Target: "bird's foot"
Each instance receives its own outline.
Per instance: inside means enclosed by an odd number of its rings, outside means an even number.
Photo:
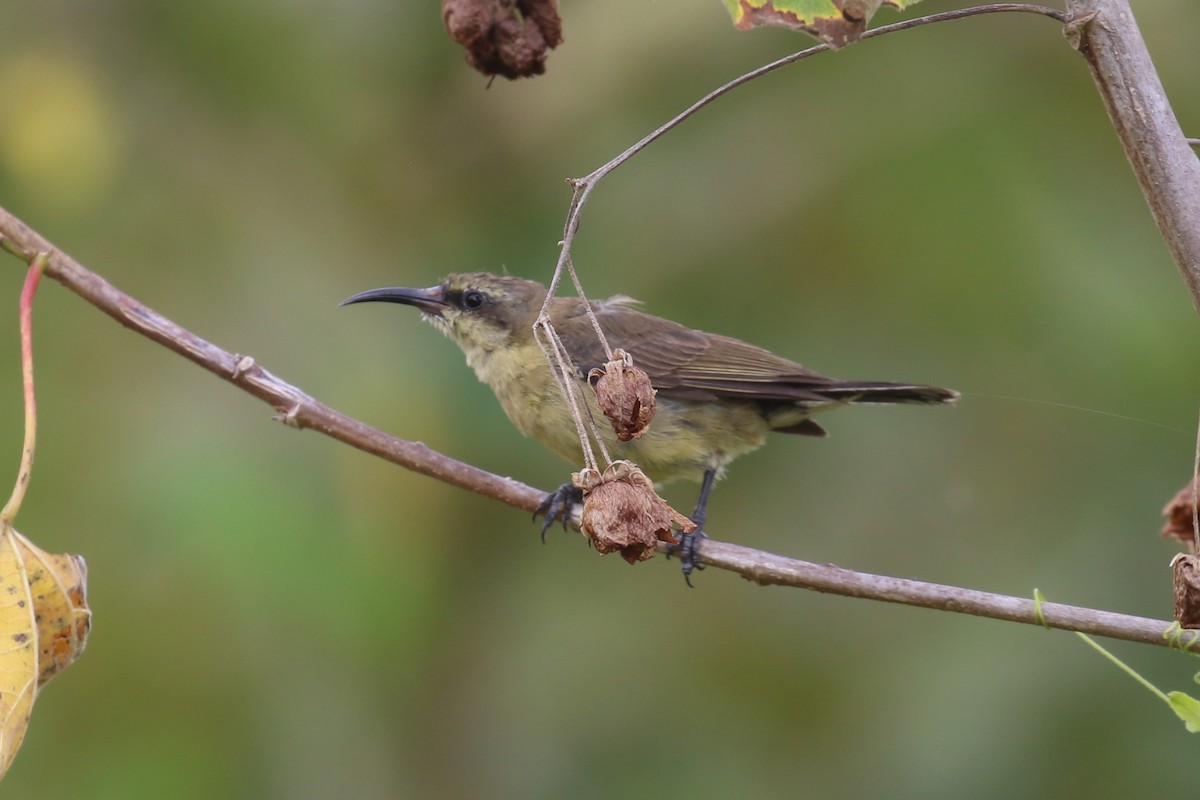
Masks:
[[[701,542],[707,537],[702,528],[698,527],[691,533],[677,533],[679,543],[668,546],[667,553],[668,560],[673,555],[677,555],[680,561],[682,574],[689,588],[693,588],[690,578],[692,571],[702,571],[706,566],[700,559]]]
[[[583,502],[583,491],[571,483],[564,483],[545,497],[534,513],[534,518],[540,515],[545,515],[540,533],[543,544],[545,543],[546,531],[557,521],[561,521],[565,531],[571,520],[574,506]]]

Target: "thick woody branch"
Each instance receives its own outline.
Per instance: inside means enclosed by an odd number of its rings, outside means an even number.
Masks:
[[[58,249],[11,214],[0,207],[0,245],[28,263],[44,253],[46,275],[59,282],[125,326],[157,342],[274,407],[285,424],[300,428],[309,428],[414,471],[530,512],[536,508],[546,493],[451,458],[418,443],[394,437],[336,411],[270,373],[251,358],[230,353],[193,334],[120,290]],[[724,542],[706,540],[701,558],[705,564],[738,573],[762,585],[774,584],[1046,626],[1183,649],[1200,648],[1200,634],[1195,631],[1180,632],[1173,623],[1054,603],[1035,604],[1032,600],[898,578],[861,573],[831,565],[814,564]]]
[[[1127,0],[1067,0],[1070,19],[1064,29],[1069,43],[1085,58],[1128,159],[1160,231],[1192,295],[1195,306],[1200,310],[1200,161],[1190,147],[1173,112]]]

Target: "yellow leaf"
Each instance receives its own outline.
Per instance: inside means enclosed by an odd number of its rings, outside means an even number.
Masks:
[[[82,557],[69,554],[49,554],[34,545],[17,531],[12,531],[24,558],[27,579],[34,606],[39,658],[38,669],[38,687],[43,686],[83,652],[90,627],[91,614],[86,601],[87,567]]]
[[[8,524],[0,520],[0,778],[7,771],[23,739],[38,689],[78,657],[85,647],[90,624],[90,613],[86,601],[86,565],[80,556],[49,554],[37,547]]]
[[[24,736],[37,690],[37,673],[36,626],[32,601],[26,579],[24,558],[12,535],[13,531],[7,524],[0,524],[0,776],[7,771]]]

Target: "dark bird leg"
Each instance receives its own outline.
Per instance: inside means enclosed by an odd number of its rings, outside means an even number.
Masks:
[[[697,503],[690,518],[698,527],[690,534],[679,534],[680,542],[668,550],[668,557],[673,553],[677,553],[680,559],[683,575],[688,586],[692,587],[689,575],[694,571],[702,571],[706,566],[699,560],[701,543],[707,536],[703,530],[707,514],[707,506],[710,494],[714,484],[717,472],[715,468],[710,468],[705,471]]]
[[[547,530],[557,521],[561,521],[565,531],[571,519],[573,507],[583,502],[583,493],[581,489],[570,483],[564,483],[555,490],[547,495],[535,511],[533,516],[544,515],[544,520],[540,530],[541,538],[544,545]]]

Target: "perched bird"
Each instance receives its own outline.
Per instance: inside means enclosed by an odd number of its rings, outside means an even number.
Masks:
[[[634,460],[656,483],[685,478],[701,480],[701,493],[692,517],[699,529],[680,544],[685,578],[698,567],[698,546],[712,484],[734,459],[763,445],[768,431],[823,437],[826,431],[811,418],[815,413],[853,403],[946,404],[958,399],[955,391],[926,385],[833,379],[739,339],[701,331],[640,311],[632,298],[619,296],[590,304],[611,347],[623,349],[649,377],[656,392],[657,411],[643,437],[620,442],[595,407],[595,395],[586,384],[588,372],[608,361],[583,304],[577,297],[556,297],[550,302],[549,317],[573,363],[574,375],[590,405],[613,458]],[[413,306],[460,347],[479,379],[490,386],[510,420],[524,435],[534,438],[571,463],[582,463],[581,447],[570,411],[532,330],[546,297],[546,287],[536,281],[477,272],[449,275],[429,289],[383,288],[356,294],[341,303],[388,302]],[[542,532],[561,514],[565,521],[580,493],[568,484],[548,497],[541,510],[548,513]]]

